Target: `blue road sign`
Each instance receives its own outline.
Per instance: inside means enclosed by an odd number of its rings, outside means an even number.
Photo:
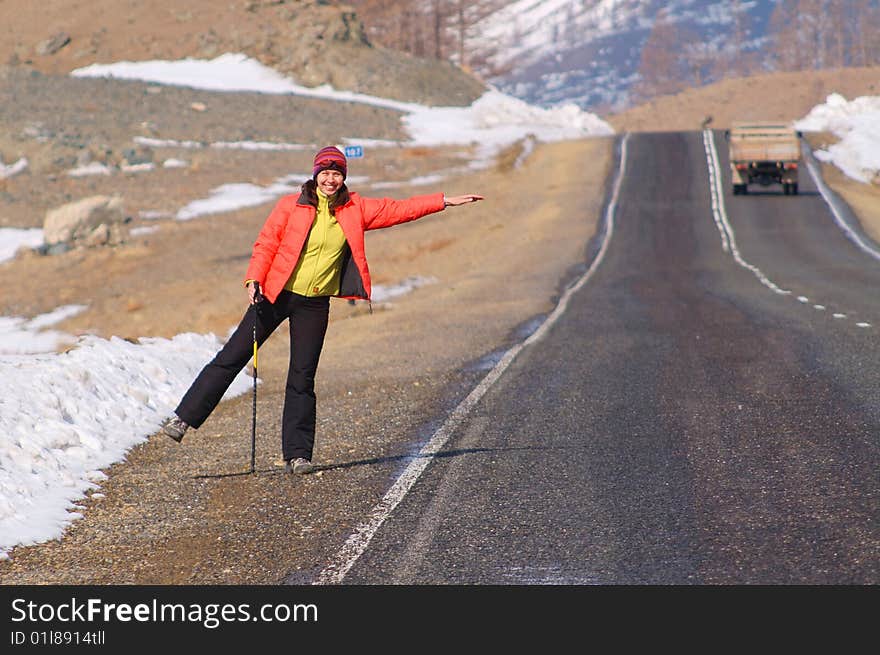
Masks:
[[[363,147],[359,145],[350,145],[344,147],[344,153],[347,158],[362,158],[364,155]]]

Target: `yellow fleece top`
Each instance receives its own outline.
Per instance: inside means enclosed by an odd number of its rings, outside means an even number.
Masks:
[[[333,296],[339,293],[340,286],[342,255],[346,242],[343,230],[329,210],[329,198],[317,189],[318,205],[315,219],[294,270],[286,285],[285,289],[304,296]]]

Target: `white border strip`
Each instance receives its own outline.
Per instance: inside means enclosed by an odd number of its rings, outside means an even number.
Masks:
[[[615,212],[626,165],[627,142],[629,137],[628,132],[622,140],[620,161],[613,188],[612,196],[606,211],[606,233],[599,251],[589,268],[579,280],[565,291],[555,309],[550,313],[537,330],[522,342],[510,348],[496,365],[454,410],[398,478],[382,499],[349,537],[334,559],[322,570],[315,580],[315,585],[340,584],[349,571],[368,546],[376,532],[412,487],[458,426],[526,346],[542,338],[565,311],[572,295],[576,292],[592,277],[604,258],[613,233]]]
[[[714,143],[711,138],[711,134],[708,130],[703,132],[704,147],[706,154],[708,166],[710,197],[710,201],[714,220],[721,237],[723,252],[731,252],[732,229],[729,224],[721,190],[720,167],[717,156],[717,152],[714,148]]]
[[[721,235],[722,247],[725,252],[731,252],[734,259],[739,265],[753,273],[763,285],[780,295],[788,295],[792,291],[783,289],[770,280],[758,267],[746,261],[742,256],[737,246],[734,232],[727,215],[724,200],[721,178],[721,169],[711,130],[704,130],[703,138],[709,172],[711,203],[714,220]]]
[[[880,252],[862,239],[844,219],[840,212],[837,202],[830,189],[822,178],[817,166],[811,159],[807,159],[807,167],[820,193],[831,211],[838,226],[845,232],[846,236],[858,246],[862,250],[873,258],[880,260]]]

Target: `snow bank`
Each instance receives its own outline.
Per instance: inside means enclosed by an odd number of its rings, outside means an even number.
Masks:
[[[858,181],[868,183],[877,181],[880,168],[880,96],[865,96],[849,101],[839,94],[833,94],[828,96],[824,104],[814,107],[806,117],[795,123],[796,129],[807,132],[831,132],[841,140],[827,148],[815,152],[816,157],[822,161],[834,164],[849,177]]]

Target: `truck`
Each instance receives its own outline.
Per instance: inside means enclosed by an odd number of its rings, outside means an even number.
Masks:
[[[749,122],[735,122],[725,134],[729,145],[729,155],[733,195],[747,194],[749,184],[758,184],[765,187],[774,184],[781,184],[784,195],[798,195],[798,169],[801,152],[801,133],[787,125],[775,123]]]

